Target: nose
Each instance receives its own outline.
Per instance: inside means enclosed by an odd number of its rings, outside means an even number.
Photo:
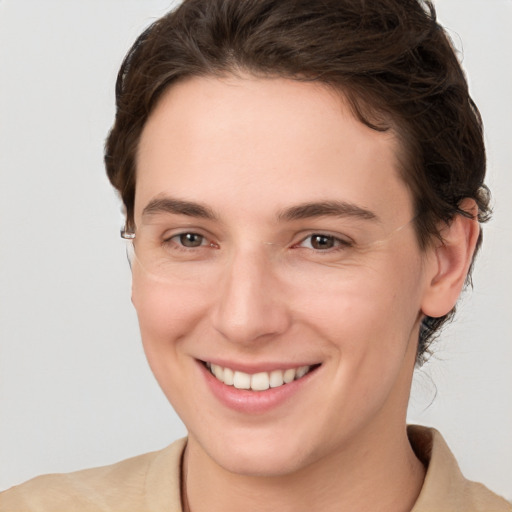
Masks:
[[[286,331],[290,324],[291,316],[284,297],[282,287],[272,268],[272,265],[264,251],[239,252],[231,257],[225,269],[218,288],[212,316],[213,326],[223,337],[232,342],[247,344],[257,341],[270,340]]]

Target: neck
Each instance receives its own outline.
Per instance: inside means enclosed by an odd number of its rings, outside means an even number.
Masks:
[[[361,432],[361,439],[345,448],[291,474],[275,476],[251,476],[235,474],[224,469],[216,464],[191,437],[185,455],[183,475],[185,512],[227,512],[243,510],[247,512],[262,512],[279,510],[283,512],[304,512],[314,510],[326,512],[345,510],[380,512],[405,512],[411,510],[422,486],[425,470],[420,461],[416,458],[408,440],[404,421],[400,427],[373,432]]]

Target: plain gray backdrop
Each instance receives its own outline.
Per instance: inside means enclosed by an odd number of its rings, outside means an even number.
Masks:
[[[160,0],[6,0],[0,1],[0,490],[42,473],[67,471],[105,464],[166,445],[186,432],[151,376],[141,347],[135,314],[130,301],[130,276],[123,245],[118,235],[122,220],[120,204],[103,173],[102,152],[104,138],[113,120],[115,75],[125,53],[141,30],[168,10],[172,2]],[[441,429],[467,477],[485,482],[492,489],[512,499],[512,337],[510,325],[512,314],[512,180],[511,176],[512,70],[512,2],[508,0],[438,0],[436,4],[441,21],[447,26],[469,76],[470,88],[484,118],[489,160],[489,183],[494,193],[495,217],[484,229],[484,248],[476,264],[475,289],[464,294],[456,323],[445,330],[433,359],[415,377],[409,420]]]

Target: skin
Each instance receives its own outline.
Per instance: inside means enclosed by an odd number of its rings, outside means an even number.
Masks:
[[[155,277],[136,259],[133,265],[133,302],[138,314],[145,352],[159,384],[190,432],[185,458],[186,496],[193,512],[242,510],[410,510],[419,493],[425,472],[408,443],[405,418],[417,345],[419,323],[423,314],[442,315],[452,308],[460,292],[478,233],[477,221],[459,217],[442,231],[446,241],[421,252],[412,226],[413,208],[411,193],[398,175],[398,143],[392,132],[375,132],[357,121],[339,95],[317,84],[244,76],[220,78],[193,78],[180,82],[165,93],[145,126],[138,151],[135,214],[138,247],[175,236],[167,246],[170,261],[165,280]],[[204,377],[204,368],[198,360],[249,370],[302,365],[320,365],[288,399],[261,413],[234,410],[217,400]],[[282,213],[303,204],[342,201],[371,212],[370,219],[355,215],[287,216]],[[175,214],[160,206],[168,197],[204,206],[211,219],[193,210]],[[351,248],[337,242],[328,250],[313,248],[310,235],[320,233],[354,244]],[[203,237],[200,247],[182,249],[178,234],[194,232]]]

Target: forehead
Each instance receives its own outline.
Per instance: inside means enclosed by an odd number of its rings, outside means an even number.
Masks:
[[[163,96],[148,120],[142,134],[137,156],[137,178],[135,212],[136,219],[146,204],[156,197],[168,195],[207,204],[216,210],[223,210],[228,214],[236,214],[236,206],[244,205],[244,210],[281,209],[296,203],[331,200],[344,200],[376,211],[384,218],[409,217],[412,210],[409,191],[399,176],[397,153],[399,148],[397,140],[392,131],[378,132],[369,128],[356,119],[340,94],[322,85],[280,78],[230,77],[223,78],[191,78],[172,86]]]

